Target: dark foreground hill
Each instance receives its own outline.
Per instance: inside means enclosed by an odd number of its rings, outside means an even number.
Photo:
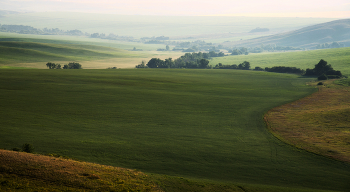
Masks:
[[[339,43],[344,44],[344,46],[350,46],[350,19],[342,19],[310,26],[302,28],[298,30],[267,36],[246,40],[227,43],[227,45],[229,44],[232,46],[239,46],[252,47],[270,44],[275,44],[278,46],[289,46],[307,48],[315,48],[318,44],[338,42]]]

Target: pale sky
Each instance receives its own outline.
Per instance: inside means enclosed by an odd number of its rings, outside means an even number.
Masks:
[[[312,17],[335,18],[350,18],[350,0],[0,0],[0,10],[23,11],[34,11],[38,12],[55,11],[81,12],[98,13],[104,13],[124,15],[179,15],[190,16],[207,15],[230,16],[248,16],[281,17]]]

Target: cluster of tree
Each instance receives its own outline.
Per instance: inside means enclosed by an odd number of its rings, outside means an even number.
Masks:
[[[135,37],[129,36],[119,36],[112,33],[111,33],[108,35],[107,35],[103,33],[94,33],[90,35],[88,35],[92,38],[96,38],[105,39],[114,40],[129,41],[135,41],[134,38]]]
[[[299,68],[294,67],[290,67],[278,66],[270,68],[266,67],[265,69],[262,68],[257,66],[252,70],[259,71],[275,72],[280,73],[292,73],[301,75],[305,73],[305,71]],[[224,65],[220,63],[215,66],[214,69],[237,69],[246,70],[250,70],[250,64],[248,61],[244,61],[244,62],[238,65],[235,64],[231,65]]]
[[[160,49],[162,48],[156,50],[159,51],[170,51],[170,49],[169,44],[168,46],[167,44],[165,49]]]
[[[82,69],[82,68],[81,64],[74,62],[70,62],[69,64],[65,64],[63,67],[63,69]],[[49,62],[45,65],[50,69],[61,69],[61,64],[57,64],[50,62]]]
[[[235,64],[231,65],[224,65],[221,63],[217,64],[214,68],[215,69],[234,69],[249,70],[250,68],[250,63],[248,61],[244,61],[244,62],[238,65]]]
[[[209,54],[209,57],[222,57],[226,55],[222,52],[218,52],[218,53],[214,51],[211,51],[207,54]]]
[[[234,55],[242,55],[243,54],[248,55],[249,53],[247,48],[243,47],[239,48],[241,49],[235,49],[231,51],[231,54]]]
[[[208,68],[209,60],[205,59],[198,59],[194,61],[190,61],[183,63],[184,62],[179,62],[179,60],[174,60],[173,62],[172,58],[167,58],[169,59],[162,60],[158,58],[153,58],[147,63],[147,67],[150,68],[200,68],[205,69],[203,68]],[[141,67],[136,67],[139,68]]]
[[[270,68],[266,67],[265,70],[265,71],[269,72],[286,73],[290,73],[302,75],[305,73],[305,70],[299,68],[293,67],[277,66]],[[260,70],[262,68],[258,69],[260,68],[256,69],[256,70]]]
[[[271,31],[267,28],[262,28],[258,27],[254,29],[249,32],[249,33],[262,32],[266,32]]]
[[[141,64],[134,66],[137,68],[148,68],[148,67],[145,62],[144,59],[141,63]]]
[[[318,79],[321,80],[331,79],[340,78],[342,77],[342,73],[339,71],[334,70],[331,65],[327,63],[328,62],[322,59],[321,59],[318,64],[317,63],[313,69],[306,69],[305,76],[318,76]]]
[[[152,36],[154,37],[143,37],[140,39],[144,41],[155,40],[159,40],[160,41],[164,40],[168,40],[171,38],[163,36],[156,37]]]
[[[247,55],[250,53],[260,53],[265,52],[286,51],[301,50],[303,49],[289,46],[284,47],[282,46],[277,46],[274,44],[270,44],[266,45],[262,45],[258,47],[242,47],[236,48],[238,47],[232,48],[223,47],[223,49],[225,49],[233,55],[243,55],[243,54]]]
[[[162,60],[158,58],[152,58],[146,65],[144,61],[140,64],[135,67],[138,68],[209,68],[208,63],[209,65],[209,61],[208,59],[210,58],[208,53],[204,53],[201,52],[197,53],[187,53],[177,59],[173,60],[170,58],[163,60]]]
[[[87,34],[79,30],[66,30],[68,31],[61,30],[57,28],[49,29],[46,28],[42,29],[38,29],[30,26],[18,25],[0,25],[0,31],[5,32],[17,33],[24,34],[28,34],[47,35],[65,35],[82,36]]]
[[[302,48],[295,47],[289,46],[278,46],[275,44],[271,44],[263,45],[263,43],[260,47],[250,48],[252,51],[249,52],[258,53],[266,51],[270,52],[281,51],[289,51],[298,50],[302,50]]]
[[[191,52],[208,51],[220,52],[220,49],[218,49],[211,43],[207,43],[204,41],[198,40],[190,42],[191,41],[184,41],[186,42],[181,41],[177,41],[161,40],[154,38],[147,38],[143,37],[140,41],[146,44],[161,44],[168,45],[173,47],[175,47],[171,50],[174,51]],[[158,50],[164,51],[164,49],[160,49]],[[219,44],[218,48],[220,46]]]
[[[346,45],[336,42],[334,42],[330,44],[326,43],[316,45],[316,49],[321,49],[334,48],[338,48],[343,47]]]

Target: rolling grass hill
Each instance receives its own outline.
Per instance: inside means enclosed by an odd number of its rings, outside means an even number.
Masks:
[[[277,187],[334,190],[345,191],[349,189],[350,171],[349,165],[297,149],[283,143],[272,136],[265,127],[262,118],[264,113],[269,109],[305,96],[315,91],[313,87],[304,86],[306,82],[311,80],[292,75],[236,70],[155,70],[148,69],[112,70],[21,70],[1,69],[0,74],[0,119],[2,123],[2,131],[0,135],[0,147],[9,149],[20,146],[24,143],[31,143],[40,154],[52,153],[90,162],[136,169],[150,173],[163,174],[205,181],[228,183],[245,183],[245,185],[273,185]]]
[[[34,62],[43,61],[80,61],[97,59],[114,58],[137,57],[138,55],[128,52],[124,50],[103,47],[82,45],[67,45],[59,44],[37,43],[27,42],[5,41],[0,41],[0,59],[1,57],[0,63],[3,64]]]
[[[229,43],[225,43],[225,45],[236,46],[243,46],[250,47],[261,46],[262,43],[266,45],[271,44],[275,44],[279,46],[289,46],[309,48],[315,48],[316,45],[322,43],[343,42],[346,46],[350,46],[350,19],[342,19],[314,25],[306,27],[296,30],[284,33],[283,33],[251,39],[233,42]]]
[[[350,48],[346,47],[346,48],[329,49],[306,51],[285,52],[281,53],[270,53],[254,54],[234,56],[232,55],[224,57],[217,57],[210,60],[210,65],[214,66],[219,63],[226,65],[239,64],[245,61],[249,61],[253,70],[257,66],[264,68],[267,67],[282,66],[295,67],[303,69],[314,68],[317,63],[322,59],[326,60],[335,70],[339,70],[345,75],[350,75]]]
[[[46,68],[46,62],[53,62],[62,64],[73,61],[78,62],[82,62],[83,68],[101,68],[105,69],[109,67],[128,68],[133,68],[143,60],[147,61],[154,57],[165,59],[171,57],[175,59],[184,53],[178,52],[164,52],[150,51],[160,47],[160,45],[149,45],[137,43],[132,43],[113,41],[101,40],[90,38],[75,38],[67,36],[52,36],[24,35],[4,33],[0,33],[0,62],[0,67],[3,68],[19,67],[34,68]],[[134,47],[145,49],[145,51],[129,51]]]

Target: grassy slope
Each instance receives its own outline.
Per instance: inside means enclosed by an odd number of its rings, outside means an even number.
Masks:
[[[2,129],[4,130],[0,136],[1,146],[7,148],[18,147],[25,142],[32,143],[40,153],[54,153],[92,162],[139,169],[148,172],[207,179],[225,182],[236,182],[294,187],[341,190],[348,189],[350,166],[321,157],[297,150],[277,140],[267,132],[262,120],[263,113],[271,108],[309,94],[315,90],[302,85],[309,80],[290,75],[230,70],[77,70],[1,70],[0,81],[1,89],[0,100]]]
[[[303,51],[279,53],[250,54],[249,55],[233,56],[222,57],[214,58],[210,61],[210,65],[214,66],[219,63],[225,64],[226,65],[239,64],[245,61],[249,61],[253,69],[257,66],[261,67],[286,66],[295,67],[303,69],[312,68],[322,59],[326,60],[336,70],[340,70],[344,74],[350,75],[350,48],[339,48],[337,49],[329,49],[321,50]]]
[[[153,182],[149,176],[139,171],[100,165],[76,161],[53,157],[43,156],[19,152],[0,150],[0,191],[85,191],[161,191],[157,185]]]
[[[71,39],[67,37],[51,36],[52,39],[46,39],[41,36],[35,36],[4,34],[4,36],[0,37],[0,68],[13,67],[46,68],[45,64],[46,62],[67,63],[67,61],[73,61],[80,62],[85,69],[90,68],[106,68],[110,67],[127,68],[133,68],[143,60],[147,61],[153,57],[161,58],[164,59],[169,57],[176,58],[184,54],[180,52],[167,52],[145,51],[134,51],[120,50],[127,48],[132,49],[133,47],[144,48],[147,50],[159,48],[159,46],[133,43],[120,43],[116,41],[106,41],[87,38],[75,39]]]
[[[37,43],[23,42],[5,41],[0,41],[0,48],[1,58],[0,62],[3,64],[8,64],[22,62],[26,63],[26,62],[49,61],[81,61],[95,59],[113,58],[137,57],[137,55],[133,53],[122,50],[102,47],[93,46],[73,45],[63,45],[57,44]]]
[[[132,49],[135,47],[138,49],[143,49],[144,51],[148,51],[155,50],[159,48],[165,48],[165,45],[150,44],[146,44],[134,42],[128,42],[111,40],[94,38],[88,38],[84,36],[80,37],[81,36],[70,36],[48,35],[40,35],[24,34],[10,33],[0,32],[0,41],[10,41],[33,42],[40,43],[63,44],[70,44],[85,45],[89,46],[93,45],[107,47],[111,47],[121,49]]]

